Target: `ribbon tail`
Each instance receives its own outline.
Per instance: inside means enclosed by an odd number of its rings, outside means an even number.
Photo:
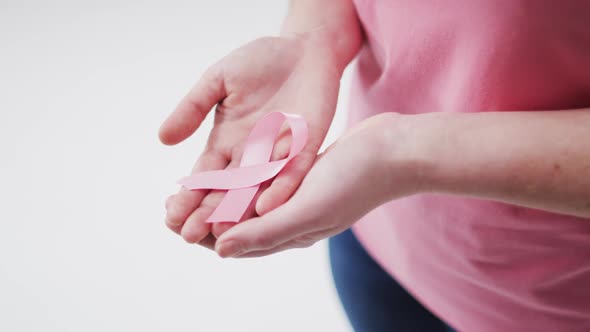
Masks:
[[[307,124],[301,116],[279,112],[273,112],[266,115],[255,124],[246,141],[240,167],[224,170],[217,170],[197,173],[179,180],[178,183],[190,190],[207,189],[229,190],[224,198],[206,222],[239,222],[256,194],[261,183],[278,175],[285,165],[297,155],[302,150],[306,143],[308,134]],[[291,131],[292,141],[289,154],[285,159],[269,162],[276,138],[285,120],[288,124]]]

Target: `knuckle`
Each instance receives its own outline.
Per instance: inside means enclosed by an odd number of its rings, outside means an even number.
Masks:
[[[209,214],[212,214],[213,212],[217,207],[225,196],[225,193],[221,191],[212,191],[202,200],[201,205],[200,207],[207,210]]]
[[[188,222],[188,223],[184,225],[180,231],[180,234],[185,241],[192,244],[200,242],[204,238],[208,232],[204,224],[201,224],[192,222]]]
[[[239,144],[232,146],[230,149],[230,153],[232,160],[241,160],[244,150],[244,144]]]
[[[299,185],[304,176],[310,168],[311,164],[304,155],[300,159],[300,156],[298,156],[288,164],[286,169],[284,173],[276,178],[274,182],[275,182],[282,187],[284,187],[292,191],[296,189]]]
[[[308,235],[304,235],[298,237],[293,240],[292,245],[293,248],[301,248],[301,249],[310,247],[318,241],[316,240],[314,236]]]
[[[312,165],[317,155],[314,148],[313,152],[312,150],[304,150],[300,152],[294,160],[297,162],[293,164],[293,166],[297,171],[301,171],[306,172]]]
[[[279,191],[286,193],[284,194],[289,195],[294,192],[297,187],[298,187],[299,183],[296,178],[292,177],[280,177],[282,178],[278,178],[273,182],[273,186],[276,188],[283,188]],[[273,190],[273,194],[277,194],[278,190]]]
[[[302,177],[309,169],[311,165],[311,163],[306,162],[304,158],[300,158],[302,159],[297,159],[292,163],[290,168],[291,172],[290,173],[290,177],[294,179],[298,179]]]
[[[219,61],[210,65],[203,73],[201,77],[201,79],[205,81],[209,81],[213,80],[218,76],[220,71],[221,64]]]
[[[263,249],[270,248],[274,247],[275,243],[274,239],[272,237],[265,234],[258,234],[253,236],[250,242],[253,247],[259,249]]]

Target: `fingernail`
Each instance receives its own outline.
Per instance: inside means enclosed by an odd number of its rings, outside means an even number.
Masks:
[[[265,194],[261,195],[256,203],[256,211],[259,215],[263,215],[267,213],[269,211],[268,206],[268,202],[267,195],[263,195]]]
[[[219,241],[216,243],[215,250],[221,258],[235,257],[238,256],[244,253],[245,249],[241,247],[241,245],[235,241],[232,241],[220,242]]]
[[[174,208],[171,203],[171,200],[173,196],[170,196],[166,201],[165,205],[166,213],[165,220],[166,218],[166,223],[171,225],[176,226],[180,224],[181,223],[177,220],[173,220],[176,218],[171,218],[171,214],[170,211]]]
[[[167,209],[166,218],[167,222],[174,226],[178,226],[182,224],[183,222],[184,221],[179,218],[178,217],[178,213],[172,213],[176,211],[174,211],[174,207]]]

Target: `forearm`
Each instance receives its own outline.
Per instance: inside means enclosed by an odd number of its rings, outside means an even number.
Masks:
[[[343,70],[359,51],[362,43],[362,34],[361,29],[352,0],[290,0],[288,13],[283,23],[280,35],[301,38],[308,40],[312,46],[326,51],[339,70]]]
[[[406,127],[413,143],[408,145],[408,155],[417,163],[423,191],[462,195],[505,202],[550,211],[590,218],[590,109],[553,112],[498,112],[446,114],[435,113],[406,117]]]

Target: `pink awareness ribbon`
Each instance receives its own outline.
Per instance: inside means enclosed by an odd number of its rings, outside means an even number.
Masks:
[[[308,133],[307,125],[302,116],[279,112],[272,112],[259,119],[247,138],[239,168],[208,171],[197,173],[179,180],[179,184],[190,190],[209,189],[228,190],[224,198],[208,219],[208,223],[223,222],[238,222],[250,204],[259,188],[261,183],[274,177],[283,169],[285,165],[299,153],[306,144]],[[289,154],[285,159],[270,161],[275,141],[284,122],[290,126],[292,138]]]

